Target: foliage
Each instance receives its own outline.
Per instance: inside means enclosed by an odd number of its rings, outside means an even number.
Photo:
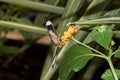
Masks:
[[[73,46],[67,51],[65,56],[60,66],[60,70],[59,68],[60,72],[60,76],[61,80],[66,80],[67,78],[67,77],[71,71],[71,70],[78,71],[82,69],[93,56],[90,54],[92,54],[91,50],[90,50],[87,48],[82,46],[76,45]],[[92,56],[89,56],[90,55]]]
[[[114,80],[114,76],[112,74],[111,70],[109,69],[108,68],[102,76],[102,79],[107,80]],[[116,72],[119,79],[120,79],[120,75],[118,74],[120,74],[120,70],[119,69],[115,69]]]
[[[109,49],[109,45],[110,45],[113,34],[113,30],[112,32],[113,26],[112,25],[108,26],[110,25],[103,25],[101,26],[97,26],[93,28],[95,29],[93,29],[91,34],[93,39],[94,40],[99,44],[105,48],[105,49]]]
[[[15,57],[19,55],[19,53],[24,53],[28,48],[32,46],[33,43],[34,45],[39,38],[40,40],[42,35],[43,36],[48,33],[47,32],[46,28],[43,27],[44,22],[44,18],[45,16],[49,16],[52,20],[55,25],[57,25],[56,30],[56,34],[57,32],[59,37],[63,35],[65,30],[69,27],[70,24],[75,24],[78,28],[79,26],[79,31],[74,36],[68,43],[57,51],[58,53],[56,61],[55,67],[50,66],[50,64],[52,60],[50,56],[46,57],[45,65],[41,74],[40,80],[49,80],[53,78],[54,80],[54,75],[57,75],[57,78],[61,80],[65,80],[73,78],[76,74],[73,72],[78,72],[81,77],[77,77],[77,80],[82,80],[86,75],[90,77],[87,77],[87,80],[91,80],[90,76],[93,78],[94,77],[93,73],[88,75],[87,73],[92,73],[93,72],[95,75],[95,71],[91,71],[91,72],[89,70],[91,66],[94,66],[96,71],[97,67],[98,66],[104,66],[104,65],[97,63],[92,63],[96,58],[97,57],[104,59],[109,65],[110,69],[105,71],[102,76],[101,78],[106,80],[110,79],[113,80],[113,79],[117,80],[120,78],[119,75],[119,69],[114,68],[117,66],[113,66],[112,58],[118,60],[119,62],[120,54],[120,49],[119,45],[120,33],[119,29],[120,23],[120,16],[119,18],[120,12],[120,6],[114,3],[117,2],[115,1],[119,2],[119,0],[42,0],[38,1],[30,0],[0,0],[1,4],[0,17],[0,49],[0,53],[5,54],[12,54],[8,60],[8,62],[11,62]],[[24,42],[22,46],[18,47],[14,45],[9,46],[5,44],[7,40],[6,36],[8,32],[14,30],[14,29],[18,29],[23,37],[24,38]],[[54,47],[51,47],[51,52],[54,53]],[[112,41],[116,42],[114,43],[116,44],[111,44]],[[57,70],[59,74],[56,73]],[[96,64],[97,64],[97,66],[94,65]],[[68,25],[68,27],[65,26]]]

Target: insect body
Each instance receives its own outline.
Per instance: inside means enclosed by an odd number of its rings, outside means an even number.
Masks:
[[[61,37],[61,41],[62,45],[65,45],[72,37],[78,30],[79,29],[78,26],[74,25],[70,25],[67,31],[65,31],[63,36]]]
[[[49,35],[51,38],[53,42],[57,47],[61,47],[61,41],[59,37],[57,35],[55,31],[54,25],[52,23],[49,19],[46,19],[46,23],[45,26],[47,27]]]

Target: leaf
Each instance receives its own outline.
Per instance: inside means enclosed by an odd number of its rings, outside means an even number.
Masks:
[[[31,33],[25,32],[27,31],[20,31],[22,35],[23,35],[26,40],[31,38],[33,34]]]
[[[114,80],[114,77],[110,69],[107,69],[104,73],[101,78],[104,80]],[[120,80],[120,70],[119,69],[115,69],[115,71],[117,75],[117,76]]]
[[[2,2],[10,4],[14,4],[20,6],[25,7],[36,10],[47,12],[59,14],[62,14],[64,10],[64,8],[62,7],[56,6],[45,4],[41,2],[36,1],[24,0],[19,0],[21,1],[15,0],[17,1],[13,0],[0,0],[0,2]]]
[[[120,45],[119,48],[113,53],[115,53],[115,57],[120,58]]]
[[[108,49],[111,42],[112,37],[113,35],[113,31],[112,30],[114,26],[112,25],[100,25],[102,26],[98,26],[94,27],[91,33],[93,40],[95,40],[95,41],[106,49]]]
[[[19,23],[32,25],[32,23],[29,19],[25,18],[11,18],[13,19],[17,22]],[[26,39],[30,39],[33,34],[34,33],[29,33],[26,31],[21,31],[23,30],[20,31],[24,38]]]
[[[119,8],[117,9],[111,10],[106,12],[104,15],[104,17],[119,17],[120,15],[120,9]]]
[[[26,25],[18,23],[7,21],[2,21],[1,19],[0,23],[0,27],[8,28],[17,29],[30,32],[32,33],[45,34],[47,33],[47,30],[43,28],[39,28],[35,26],[31,25],[33,26],[29,25]]]
[[[67,24],[72,21],[75,17],[76,13],[77,13],[79,8],[81,8],[82,4],[84,1],[82,0],[68,0],[67,4],[64,10],[63,14],[61,18],[61,20],[59,24],[57,29],[57,33],[60,35],[64,34],[63,33],[66,29],[66,24]]]
[[[32,25],[32,23],[29,19],[25,18],[16,18],[12,17],[12,19],[19,23]]]
[[[13,46],[9,46],[1,45],[0,48],[0,52],[3,53],[12,53],[12,54],[17,52],[19,49],[19,48]]]
[[[98,0],[100,1],[96,0],[92,0],[90,4],[87,8],[85,12],[82,17],[82,18],[79,19],[83,21],[84,20],[94,19],[100,17],[98,16],[102,16],[100,15],[105,11],[106,7],[110,6],[109,5],[109,3],[110,5],[112,0],[106,0],[108,1],[104,0]],[[102,5],[102,6],[101,7],[101,5]]]
[[[34,24],[39,26],[43,26],[44,21],[45,22],[44,18],[47,16],[49,16],[49,13],[44,13],[40,12],[40,13],[36,15],[36,17],[34,21]],[[59,0],[44,0],[44,3],[52,5],[57,5],[59,2]]]
[[[91,50],[82,46],[76,45],[75,45],[71,47],[66,53],[65,57],[64,57],[60,66],[60,67],[59,71],[61,80],[66,80],[67,78],[67,77],[71,71],[72,70],[74,70],[76,72],[82,69],[93,56],[90,54],[92,54]]]

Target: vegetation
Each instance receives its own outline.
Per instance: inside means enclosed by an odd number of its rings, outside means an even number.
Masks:
[[[120,23],[120,5],[119,7],[120,1],[118,0],[39,0],[4,0],[0,0],[1,5],[0,16],[0,53],[2,56],[1,58],[1,73],[3,76],[4,69],[12,64],[19,64],[19,60],[17,59],[22,56],[20,55],[25,55],[24,59],[22,58],[24,60],[29,57],[26,55],[26,51],[30,49],[40,39],[41,39],[47,34],[47,29],[44,27],[45,19],[46,16],[51,18],[53,23],[56,27],[56,32],[60,38],[69,27],[70,24],[75,24],[79,29],[76,33],[76,34],[72,36],[71,40],[68,42],[61,48],[57,51],[57,56],[55,66],[51,66],[51,63],[52,59],[51,54],[53,55],[56,46],[54,44],[50,44],[53,46],[46,46],[51,48],[48,52],[45,52],[49,49],[47,48],[43,49],[44,47],[43,45],[42,48],[39,53],[34,50],[31,58],[27,59],[31,60],[34,54],[36,57],[33,59],[39,60],[39,58],[37,54],[36,55],[33,53],[43,54],[41,53],[46,53],[48,54],[46,55],[40,55],[45,58],[44,59],[40,59],[42,63],[36,63],[39,65],[43,66],[36,69],[40,72],[33,77],[32,79],[30,74],[27,78],[22,77],[21,74],[16,74],[20,76],[18,80],[20,79],[27,80],[83,80],[119,80],[120,78],[120,64],[119,60],[120,56],[120,49],[119,45],[120,33],[119,29]],[[8,33],[14,30],[19,30],[20,34],[24,37],[20,39],[17,40],[22,41],[22,45],[21,46],[19,42],[17,44],[13,45],[14,44],[8,45],[12,42],[10,40],[7,36]],[[34,66],[35,61],[34,61],[26,65],[28,69],[33,64]],[[16,79],[15,75],[11,80],[16,80]],[[16,38],[12,39],[12,40],[16,41]],[[44,43],[39,44],[38,42],[39,45],[44,44]],[[18,66],[23,66],[22,64]],[[3,57],[5,57],[5,59],[2,58]],[[25,71],[24,74],[22,75],[25,75]],[[9,43],[6,42],[9,41]],[[43,64],[44,61],[44,66]],[[1,80],[3,79],[2,77]]]

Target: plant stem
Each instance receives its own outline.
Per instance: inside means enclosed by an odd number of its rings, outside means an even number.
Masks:
[[[77,43],[85,47],[90,49],[99,54],[100,54],[100,56],[96,55],[94,55],[105,59],[106,59],[109,64],[111,70],[115,80],[118,80],[118,78],[114,68],[113,64],[111,60],[111,55],[107,56],[100,52],[96,50],[91,47],[80,42],[73,37],[71,38]]]
[[[111,60],[111,57],[108,56],[106,59],[109,64],[111,70],[115,80],[118,80],[118,78],[114,68],[113,64]]]
[[[56,62],[57,62],[54,67],[52,66],[51,65],[49,69],[43,77],[42,76],[40,80],[50,80],[51,78],[54,74],[57,69],[58,69],[60,60],[63,58],[64,54],[67,49],[69,45],[69,43],[67,43],[60,51],[58,54],[57,59],[56,57]]]
[[[57,69],[58,67],[58,65],[57,65],[53,68],[51,65],[47,73],[46,74],[43,78],[43,79],[40,80],[50,80],[50,79],[53,75]]]
[[[71,38],[77,43],[85,47],[90,49],[99,54],[105,57],[107,56],[102,53],[89,46],[81,42],[80,42],[73,37]]]

